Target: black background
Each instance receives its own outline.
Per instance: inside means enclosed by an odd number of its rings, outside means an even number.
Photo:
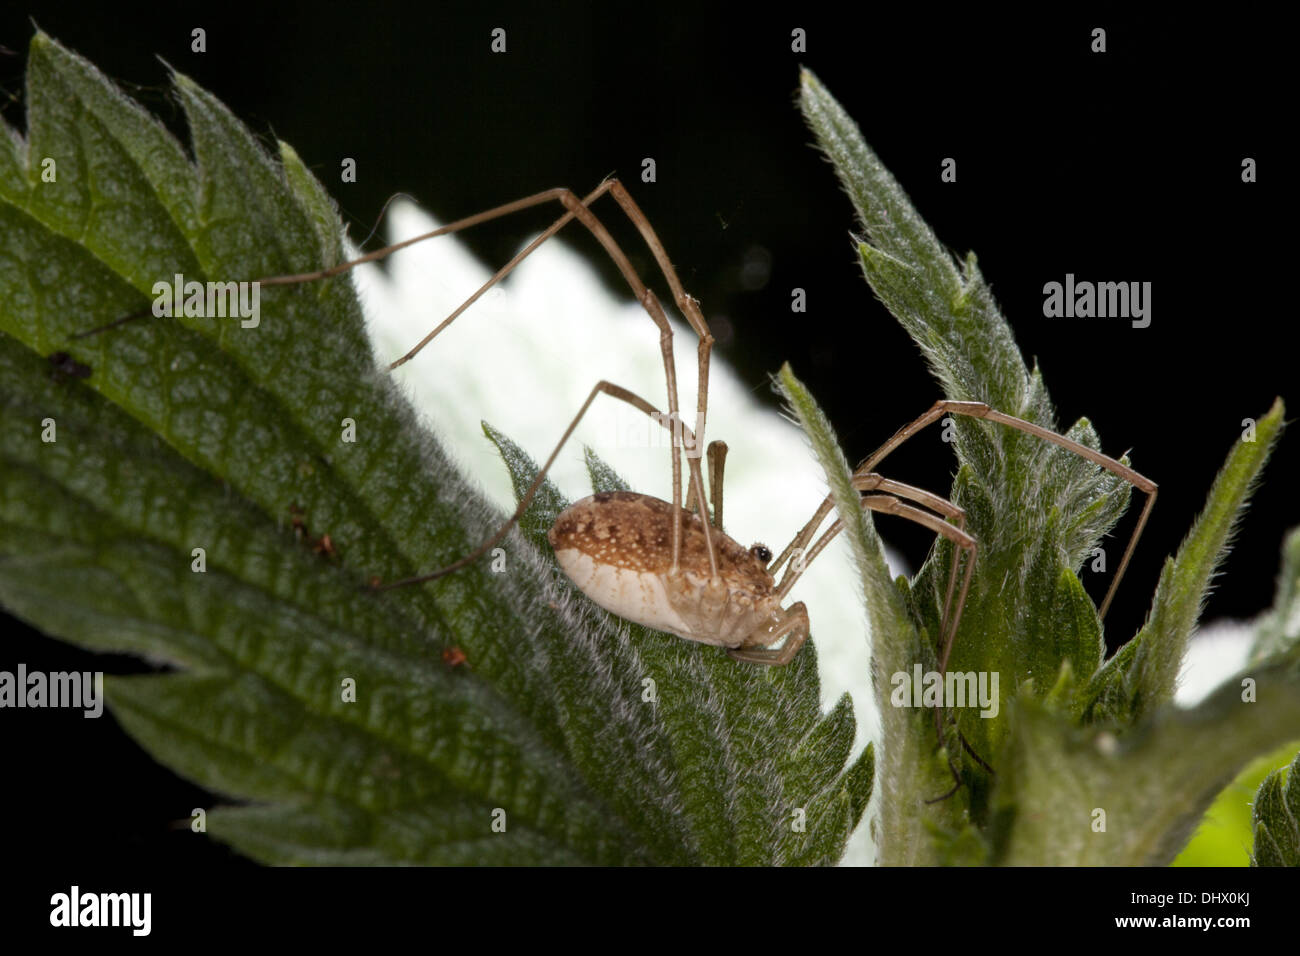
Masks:
[[[1107,624],[1113,648],[1140,627],[1163,560],[1178,547],[1246,417],[1260,417],[1279,393],[1296,408],[1294,309],[1281,307],[1294,256],[1274,223],[1292,209],[1276,131],[1291,123],[1290,89],[1282,86],[1284,31],[1251,12],[1239,21],[1137,19],[1103,9],[987,19],[924,6],[902,15],[868,4],[826,13],[803,4],[765,8],[689,6],[373,4],[207,5],[195,12],[119,7],[6,9],[0,16],[0,95],[8,123],[23,129],[23,68],[33,23],[96,64],[184,138],[184,120],[168,91],[165,61],[207,87],[259,134],[291,143],[338,201],[355,239],[366,236],[390,194],[409,192],[445,221],[558,184],[584,193],[611,172],[627,181],[719,335],[719,350],[757,387],[787,359],[828,411],[851,461],[859,459],[940,396],[914,345],[867,289],[848,238],[854,215],[795,108],[799,65],[811,67],[853,117],[943,242],[959,254],[973,248],[1027,358],[1038,358],[1063,424],[1090,416],[1110,454],[1124,453],[1162,489],[1150,526]],[[66,711],[5,711],[4,819],[16,823],[8,851],[83,862],[237,862],[227,850],[170,825],[215,799],[156,765],[107,718],[92,722]],[[1251,617],[1271,604],[1281,538],[1300,514],[1293,500],[1300,435],[1287,435],[1269,467],[1204,617]],[[1122,322],[1043,319],[1042,286],[1070,272],[1081,279],[1153,282],[1153,324],[1144,330]],[[143,671],[141,662],[90,655],[17,626],[0,645],[0,669]],[[953,470],[950,448],[916,441],[890,461],[892,476],[943,491]],[[552,215],[549,210],[465,235],[482,258],[499,264]],[[739,268],[753,246],[771,253],[772,279],[761,291],[741,288]],[[930,538],[890,527],[891,536],[917,565]],[[791,316],[790,289],[807,289],[809,313]],[[1089,53],[1090,30],[1107,28],[1109,52]],[[342,157],[358,160],[359,182],[339,183]],[[958,159],[958,183],[939,182],[942,158]],[[489,52],[491,29],[507,29],[508,53]],[[1241,183],[1241,160],[1256,158],[1260,182]],[[612,280],[617,278],[594,245],[571,233]],[[191,53],[191,28],[207,30],[207,53]],[[656,159],[657,183],[640,183],[641,159]],[[790,30],[807,30],[807,53],[790,52]]]

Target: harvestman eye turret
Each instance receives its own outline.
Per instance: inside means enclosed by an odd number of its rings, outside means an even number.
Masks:
[[[660,240],[636,203],[617,179],[608,179],[581,200],[566,188],[548,190],[478,214],[324,270],[260,279],[262,287],[297,284],[332,277],[421,241],[454,232],[548,202],[560,202],[566,211],[390,368],[405,364],[544,242],[576,218],[603,246],[657,327],[667,387],[667,416],[642,397],[608,381],[597,381],[508,520],[476,550],[445,567],[411,579],[372,586],[378,591],[430,581],[470,565],[497,545],[528,508],[559,453],[600,393],[630,405],[673,433],[670,445],[673,501],[630,492],[601,493],[579,501],[559,515],[548,536],[561,568],[591,600],[620,617],[693,641],[724,647],[734,660],[782,666],[794,657],[810,635],[809,613],[801,601],[785,608],[782,603],[805,570],[844,526],[838,519],[816,537],[834,506],[829,495],[776,560],[764,545],[743,546],[723,531],[723,476],[727,445],[715,441],[707,447],[711,498],[706,499],[700,457],[708,399],[709,360],[714,339],[695,299],[685,292]],[[852,478],[863,508],[909,519],[954,542],[956,556],[949,574],[940,625],[939,672],[945,673],[970,585],[979,544],[965,529],[965,511],[939,495],[883,477],[875,470],[888,455],[923,428],[950,414],[982,419],[1034,435],[1098,464],[1148,496],[1099,612],[1104,618],[1155,503],[1157,485],[1118,461],[1038,425],[998,411],[981,402],[942,400],[897,432],[857,467]],[[672,292],[674,302],[698,337],[696,431],[686,427],[680,415],[671,326],[657,297],[645,284],[589,206],[608,193],[640,233]],[[685,451],[690,485],[683,503],[681,457]],[[79,337],[110,328],[143,313],[135,313]],[[940,712],[936,709],[936,728],[943,741]]]
[[[457,231],[548,202],[560,202],[567,211],[504,266],[389,369],[405,364],[544,242],[576,218],[603,246],[658,329],[666,380],[668,415],[641,397],[608,381],[597,381],[506,523],[476,550],[447,566],[416,578],[375,586],[383,590],[430,581],[465,567],[489,552],[524,514],[559,453],[597,396],[603,394],[631,405],[671,431],[672,503],[633,492],[607,492],[582,499],[560,514],[548,536],[562,570],[596,603],[620,617],[694,641],[724,647],[735,660],[771,665],[788,664],[809,636],[809,614],[802,601],[785,608],[781,604],[806,568],[844,526],[836,519],[818,538],[816,534],[834,507],[829,495],[776,560],[764,545],[743,546],[723,532],[723,479],[726,445],[715,441],[707,449],[712,509],[707,508],[700,457],[708,398],[709,359],[714,339],[695,299],[685,292],[664,248],[642,211],[617,179],[607,179],[583,199],[564,188],[548,190],[460,220],[329,269],[260,280],[263,287],[331,278],[421,241]],[[857,467],[852,478],[863,508],[906,518],[950,539],[966,560],[955,559],[949,575],[940,627],[940,673],[946,668],[970,585],[978,544],[965,530],[965,511],[939,495],[880,476],[876,469],[886,456],[923,428],[949,414],[983,419],[1032,434],[1069,450],[1115,474],[1148,496],[1099,612],[1105,616],[1155,502],[1157,484],[1117,461],[1038,425],[994,410],[981,402],[941,400],[898,432]],[[699,339],[697,430],[687,429],[680,416],[671,327],[657,296],[643,283],[623,251],[589,207],[608,193],[638,230],[666,280],[675,303]],[[686,452],[690,487],[683,507],[681,456]]]

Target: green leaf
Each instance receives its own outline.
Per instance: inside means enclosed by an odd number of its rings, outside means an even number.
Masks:
[[[615,491],[627,491],[632,489],[601,459],[589,448],[584,448],[584,457],[591,483],[594,492]]]
[[[1253,814],[1254,832],[1254,852],[1251,863],[1257,866],[1279,866],[1300,867],[1300,753],[1289,768],[1274,771],[1262,783],[1255,801]]]
[[[1194,709],[1165,708],[1138,729],[1117,737],[1111,730],[1079,728],[1028,698],[1017,702],[1014,734],[999,772],[995,801],[1008,822],[999,831],[997,861],[1009,865],[1163,866],[1173,861],[1219,792],[1250,759],[1292,738],[1300,724],[1300,655],[1293,653],[1229,680]],[[1254,697],[1243,692],[1245,679],[1253,681]]]
[[[1257,624],[1256,637],[1250,655],[1251,660],[1257,662],[1286,652],[1300,643],[1300,527],[1292,529],[1285,538],[1282,550],[1282,563],[1279,575],[1276,598],[1272,610]]]
[[[969,824],[957,832],[934,830],[933,836],[938,855],[939,864],[943,866],[976,866],[987,865],[990,861],[990,849],[982,832],[975,826]]]
[[[875,755],[874,744],[869,743],[862,751],[856,761],[842,777],[843,786],[848,795],[850,802],[849,812],[852,827],[857,827],[872,796],[875,774]]]
[[[84,646],[141,654],[176,671],[108,682],[109,704],[125,728],[161,762],[223,796],[252,805],[212,810],[209,832],[255,858],[273,863],[825,863],[837,860],[870,795],[870,759],[845,766],[854,721],[844,705],[822,715],[812,644],[786,669],[744,667],[715,649],[633,627],[598,610],[562,576],[545,541],[547,522],[564,503],[549,486],[491,559],[429,584],[373,593],[371,578],[391,582],[444,566],[487,538],[503,520],[453,468],[374,360],[350,278],[260,288],[259,322],[185,315],[143,318],[81,340],[73,334],[150,306],[160,280],[242,281],[324,268],[342,260],[342,227],[333,203],[287,144],[274,157],[212,96],[179,74],[173,81],[190,128],[193,156],[86,62],[39,33],[30,44],[26,141],[6,127],[0,153],[0,603],[52,635]],[[492,431],[517,481],[534,467]],[[82,379],[45,357],[59,350],[91,371]],[[55,159],[57,178],[43,181],[41,159]],[[808,811],[804,831],[790,826],[796,808]],[[441,656],[451,646],[465,654],[459,667]]]
[[[1166,562],[1147,623],[1136,637],[1097,673],[1084,693],[1083,710],[1089,721],[1127,724],[1139,721],[1172,700],[1187,642],[1199,617],[1215,569],[1226,554],[1232,532],[1283,426],[1284,406],[1279,398],[1257,425],[1254,441],[1237,441],[1210,491],[1207,503],[1175,558]],[[1279,608],[1291,600],[1285,576],[1279,591]]]

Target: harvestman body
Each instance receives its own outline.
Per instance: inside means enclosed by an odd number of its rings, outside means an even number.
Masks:
[[[719,573],[711,575],[704,524],[698,515],[678,513],[682,529],[681,556],[678,572],[674,573],[671,547],[674,506],[651,496],[629,492],[606,492],[583,499],[559,515],[548,536],[562,570],[594,601],[619,617],[697,642],[731,648],[765,647],[792,633],[790,657],[808,634],[808,616],[801,602],[786,611],[768,568],[772,555],[762,544],[747,549],[717,528],[712,535]],[[755,651],[733,651],[733,656],[759,661]]]
[[[844,526],[839,519],[812,542],[834,505],[829,495],[777,559],[760,543],[747,548],[722,531],[723,476],[727,445],[715,441],[707,447],[712,509],[706,503],[700,452],[707,409],[709,359],[714,340],[695,299],[685,292],[660,240],[640,208],[617,180],[609,178],[581,200],[568,189],[552,189],[472,216],[322,271],[261,279],[261,286],[290,285],[333,277],[420,241],[454,232],[546,202],[559,201],[567,211],[408,352],[389,366],[390,371],[405,363],[545,241],[576,218],[603,246],[658,329],[667,387],[667,416],[640,396],[604,380],[595,385],[506,523],[479,548],[448,566],[418,577],[373,587],[386,589],[429,581],[465,567],[493,548],[525,512],[559,453],[599,393],[627,403],[671,431],[672,503],[633,492],[606,492],[579,501],[559,515],[548,536],[561,568],[591,600],[620,617],[697,642],[724,647],[737,660],[772,665],[788,664],[809,636],[809,616],[802,601],[785,608],[782,603],[805,569]],[[1099,613],[1106,614],[1153,506],[1157,485],[1119,462],[1038,425],[1001,413],[980,402],[941,400],[904,427],[857,467],[851,479],[863,509],[902,516],[948,538],[966,557],[961,585],[957,588],[959,557],[950,570],[940,627],[940,673],[946,669],[970,584],[979,544],[965,530],[965,511],[941,496],[881,476],[875,469],[886,456],[923,428],[949,414],[985,419],[1032,434],[1075,453],[1124,479],[1148,496]],[[673,293],[674,302],[698,337],[697,435],[681,423],[671,326],[657,297],[645,284],[589,206],[608,192],[639,231]],[[683,507],[681,452],[686,451],[690,487]],[[88,335],[131,319],[134,315],[83,334]]]

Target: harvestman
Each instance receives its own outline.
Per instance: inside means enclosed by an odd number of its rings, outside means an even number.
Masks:
[[[558,516],[548,535],[561,568],[594,603],[625,619],[693,641],[725,647],[733,659],[767,665],[787,665],[810,636],[809,616],[802,601],[783,609],[782,603],[805,569],[845,526],[839,518],[808,548],[834,505],[829,495],[776,560],[762,543],[746,548],[723,531],[723,475],[727,446],[718,440],[708,445],[712,515],[708,510],[699,458],[707,409],[709,362],[714,339],[695,299],[686,293],[656,233],[620,181],[610,178],[581,200],[567,188],[552,189],[497,207],[327,269],[259,280],[263,286],[292,285],[334,277],[421,241],[457,231],[551,201],[559,201],[567,211],[505,265],[408,352],[388,366],[390,371],[408,362],[469,307],[574,218],[600,242],[658,328],[667,388],[669,416],[633,392],[602,379],[595,385],[507,521],[476,550],[438,571],[372,588],[383,590],[430,581],[469,565],[497,545],[524,514],[559,453],[600,393],[629,404],[671,431],[672,502],[633,492],[602,492],[576,502]],[[944,675],[970,585],[979,545],[965,529],[965,510],[938,495],[882,476],[875,469],[883,459],[914,434],[948,414],[984,419],[1024,431],[1060,446],[1108,470],[1147,494],[1147,499],[1099,612],[1104,618],[1154,505],[1157,485],[1121,463],[1036,424],[1000,412],[981,402],[939,400],[859,464],[850,479],[864,509],[907,518],[951,540],[966,555],[960,591],[956,591],[960,556],[953,556],[940,623],[941,647],[937,670]],[[681,423],[671,327],[661,305],[589,206],[608,192],[641,234],[673,293],[675,303],[699,338],[696,432]],[[690,483],[685,509],[682,504],[681,453],[686,450]],[[143,310],[74,337],[83,338],[145,315]],[[942,712],[936,708],[935,724],[941,747],[945,746]],[[982,766],[991,770],[958,733],[963,745]],[[948,764],[959,787],[960,777],[950,754]],[[774,575],[788,563],[779,584]]]
[[[635,492],[605,492],[578,501],[558,516],[548,536],[562,569],[592,601],[622,618],[693,641],[724,647],[735,660],[774,666],[788,664],[810,636],[809,616],[802,601],[783,609],[782,602],[808,566],[842,529],[839,518],[809,546],[834,506],[829,494],[776,560],[762,543],[746,548],[723,531],[723,476],[727,445],[716,440],[707,447],[711,498],[706,498],[699,458],[707,407],[709,360],[714,339],[695,299],[685,292],[662,244],[644,214],[619,181],[611,177],[581,200],[567,188],[551,189],[471,216],[324,270],[260,279],[261,286],[291,285],[330,278],[424,240],[452,233],[547,202],[559,201],[567,210],[410,350],[388,366],[390,371],[410,361],[433,339],[542,244],[575,218],[600,242],[658,328],[667,388],[669,416],[633,392],[602,379],[595,385],[507,521],[486,542],[466,556],[434,572],[371,588],[383,590],[431,581],[471,564],[498,544],[524,514],[560,452],[595,399],[601,393],[631,405],[671,432],[673,503]],[[971,581],[979,545],[965,529],[965,510],[938,495],[882,476],[874,469],[903,442],[949,413],[988,420],[1040,437],[1097,464],[1147,494],[1147,499],[1098,614],[1105,617],[1156,500],[1157,484],[1117,461],[1038,425],[997,411],[982,402],[942,400],[900,430],[856,467],[851,480],[864,509],[907,518],[949,539],[966,555],[960,590],[956,590],[960,556],[953,557],[940,624],[939,674],[945,674]],[[608,192],[640,233],[673,293],[674,301],[698,337],[697,431],[681,423],[671,327],[656,294],[646,287],[622,250],[588,206]],[[145,309],[73,337],[84,338],[148,314]],[[681,450],[686,452],[690,483],[684,509],[682,499]],[[942,711],[936,709],[935,724],[941,747],[944,742]],[[982,766],[991,770],[958,733],[963,745]],[[960,778],[951,756],[948,763],[959,786]],[[712,500],[712,515],[701,503]],[[788,564],[779,582],[775,573]]]
[[[508,520],[474,552],[432,573],[373,587],[387,589],[430,581],[469,565],[497,545],[527,510],[551,466],[597,396],[602,393],[630,405],[671,431],[672,502],[633,492],[603,492],[578,501],[558,516],[548,535],[562,569],[594,602],[622,618],[696,642],[725,647],[733,659],[767,665],[786,665],[808,639],[810,627],[807,609],[801,601],[783,609],[782,603],[806,568],[845,526],[838,518],[808,547],[834,506],[829,495],[776,560],[763,544],[745,547],[723,532],[723,474],[727,445],[717,440],[707,447],[711,500],[705,497],[700,455],[707,404],[710,353],[714,341],[696,300],[685,292],[662,244],[642,211],[618,180],[610,178],[582,199],[566,188],[551,189],[474,215],[321,271],[261,279],[262,286],[296,284],[333,277],[422,241],[556,200],[567,211],[505,265],[408,352],[388,366],[391,371],[412,359],[454,320],[564,226],[576,218],[599,240],[658,329],[667,387],[668,417],[640,396],[603,379],[594,386]],[[851,477],[863,508],[909,519],[951,540],[966,555],[960,590],[957,586],[959,555],[951,568],[941,617],[939,671],[945,672],[971,581],[978,545],[965,528],[965,510],[941,496],[879,475],[875,468],[907,439],[949,413],[988,420],[1038,436],[1101,466],[1146,493],[1148,497],[1099,612],[1105,616],[1155,502],[1157,485],[1118,461],[1040,426],[1000,412],[981,402],[940,400],[862,461]],[[623,251],[589,207],[604,194],[611,195],[642,236],[672,292],[675,303],[698,337],[698,406],[695,433],[681,422],[670,324],[655,293],[644,284]],[[686,452],[690,482],[685,508],[682,501],[681,451]],[[698,503],[712,501],[712,516]],[[789,563],[779,583],[774,575]]]

